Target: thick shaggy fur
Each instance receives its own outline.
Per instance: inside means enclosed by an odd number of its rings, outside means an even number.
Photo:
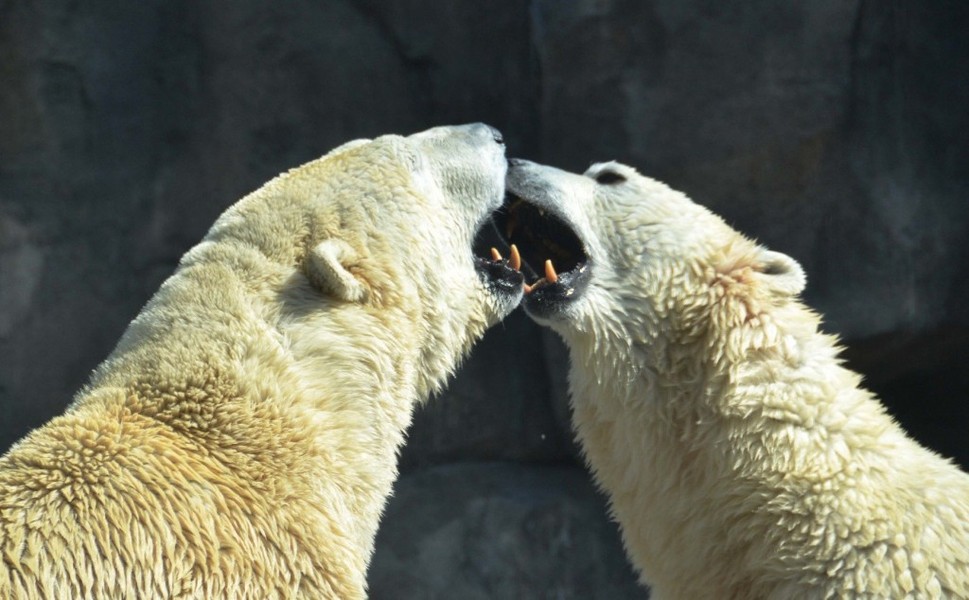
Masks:
[[[150,301],[65,414],[30,434],[0,459],[0,598],[364,598],[367,567],[380,514],[396,474],[396,454],[415,405],[441,386],[458,361],[489,326],[512,310],[518,299],[495,296],[474,270],[470,246],[476,230],[501,200],[506,166],[503,149],[490,128],[475,125],[353,142],[273,180],[228,210]]]
[[[819,318],[797,298],[806,281],[798,264],[788,257],[759,247],[683,195],[618,163],[594,165],[584,177],[521,161],[509,171],[508,189],[564,217],[579,233],[590,256],[591,282],[583,295],[561,311],[538,319],[562,335],[570,349],[574,424],[591,469],[610,499],[630,557],[657,599],[969,598],[969,475],[908,437],[852,372],[841,366],[835,338],[819,331]]]

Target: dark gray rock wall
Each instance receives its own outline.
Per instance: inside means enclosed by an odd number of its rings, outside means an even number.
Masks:
[[[809,274],[808,298],[848,342],[847,357],[918,439],[968,465],[969,376],[963,366],[969,347],[969,169],[969,35],[969,4],[950,0],[924,3],[873,0],[723,3],[710,0],[536,0],[516,2],[377,0],[284,3],[154,0],[131,3],[0,0],[0,449],[60,411],[177,261],[225,207],[272,176],[351,138],[417,130],[440,123],[484,121],[503,129],[511,153],[576,170],[603,159],[620,159],[687,192],[754,237],[800,260]],[[377,597],[530,597],[638,597],[600,499],[591,492],[569,432],[564,350],[556,339],[517,314],[488,334],[445,394],[419,410],[401,461],[403,475],[382,531],[370,578]]]
[[[378,540],[369,582],[373,599],[424,598],[458,598],[465,600],[504,598],[592,599],[647,598],[630,573],[620,546],[614,543],[616,528],[608,519],[584,471],[576,467],[523,465],[507,463],[457,463],[420,470],[403,476],[397,483],[394,501],[390,504]]]

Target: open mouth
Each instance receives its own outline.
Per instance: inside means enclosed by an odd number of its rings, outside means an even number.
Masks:
[[[588,284],[590,272],[589,260],[581,240],[571,227],[555,214],[508,191],[503,207],[492,218],[500,236],[508,243],[513,258],[520,255],[522,267],[530,284],[525,283],[525,303],[530,312],[546,314],[578,298]]]
[[[521,271],[522,264],[520,258],[515,252],[508,258],[502,257],[493,246],[490,251],[490,258],[483,258],[479,255],[487,245],[481,246],[478,240],[474,246],[473,262],[478,275],[493,294],[507,298],[515,298],[516,305],[523,287],[525,277]],[[486,229],[479,232],[479,236],[488,233]]]

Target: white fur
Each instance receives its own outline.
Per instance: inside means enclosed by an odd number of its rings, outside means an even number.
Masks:
[[[147,305],[66,413],[34,432],[0,458],[0,598],[364,598],[366,570],[381,512],[396,475],[396,456],[415,406],[440,387],[484,330],[512,310],[519,298],[493,296],[474,270],[470,246],[476,229],[501,202],[506,161],[491,129],[478,125],[436,129],[409,137],[389,136],[346,144],[322,158],[277,177],[226,211]]]
[[[685,196],[618,163],[596,164],[583,176],[526,163],[509,171],[508,187],[570,220],[588,248],[593,276],[588,292],[564,313],[539,320],[561,334],[571,350],[570,379],[576,431],[596,480],[608,494],[629,555],[656,598],[969,598],[969,476],[908,437],[870,393],[860,387],[860,377],[840,365],[835,337],[819,332],[819,318],[796,297],[806,284],[803,272],[793,259],[754,244]],[[624,175],[625,183],[599,184],[593,179],[605,169]]]

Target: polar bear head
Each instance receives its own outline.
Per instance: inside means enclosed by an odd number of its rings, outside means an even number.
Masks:
[[[673,360],[676,348],[695,355],[698,344],[723,350],[733,344],[755,343],[764,333],[747,335],[753,329],[770,330],[762,318],[764,312],[798,294],[806,283],[801,267],[786,255],[762,248],[725,224],[718,216],[663,184],[643,176],[631,167],[614,162],[595,164],[582,175],[515,159],[508,172],[506,205],[496,223],[501,233],[519,248],[526,264],[541,277],[528,288],[523,305],[533,318],[559,332],[571,346],[593,353],[607,341],[638,346],[653,358],[650,362]],[[621,360],[634,360],[636,351],[625,353]]]
[[[284,322],[291,347],[316,348],[314,356],[333,358],[341,344],[373,345],[370,355],[391,361],[397,370],[415,370],[420,392],[436,391],[485,329],[515,309],[522,295],[522,274],[505,262],[474,257],[472,247],[476,235],[502,201],[507,163],[500,134],[488,125],[438,127],[405,137],[392,135],[346,143],[319,159],[282,174],[233,206],[215,223],[203,243],[184,258],[183,267],[199,262],[245,262],[253,252],[266,258],[273,268],[260,267],[249,279],[270,282],[274,294],[267,302]]]

